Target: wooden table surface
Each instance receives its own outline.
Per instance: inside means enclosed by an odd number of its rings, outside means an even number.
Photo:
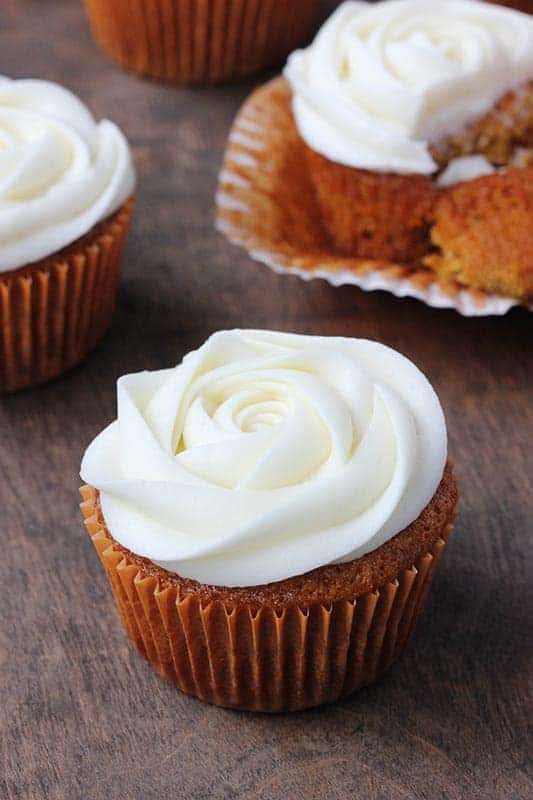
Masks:
[[[452,311],[433,310],[416,301],[275,275],[215,233],[213,197],[228,130],[234,114],[257,80],[221,89],[179,89],[139,80],[111,66],[92,45],[78,0],[4,0],[0,12],[0,71],[15,77],[37,76],[63,82],[81,95],[98,117],[109,116],[123,128],[132,144],[139,175],[138,200],[126,253],[120,301],[111,331],[85,364],[54,383],[0,400],[0,504],[2,527],[0,649],[1,737],[0,797],[99,800],[170,798],[350,800],[461,799],[517,800],[533,797],[533,778],[527,756],[528,677],[531,673],[531,579],[526,562],[531,503],[527,461],[531,451],[531,315],[518,309],[501,318],[464,319]],[[379,684],[333,706],[291,715],[265,716],[216,709],[179,693],[132,650],[117,619],[107,581],[77,511],[80,461],[85,446],[115,415],[115,378],[126,372],[170,366],[214,330],[236,326],[375,338],[404,352],[426,372],[440,394],[448,420],[451,455],[457,465],[462,495],[460,521],[435,582],[425,616],[404,656]]]

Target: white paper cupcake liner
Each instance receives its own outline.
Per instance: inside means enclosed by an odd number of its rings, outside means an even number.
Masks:
[[[221,172],[216,197],[216,226],[232,243],[244,247],[253,259],[264,264],[277,273],[295,275],[305,280],[320,278],[337,287],[345,284],[354,285],[366,291],[384,290],[398,297],[413,297],[435,308],[453,309],[465,316],[503,315],[511,308],[522,304],[515,298],[486,293],[438,276],[423,266],[340,256],[330,249],[324,239],[318,243],[315,235],[320,225],[311,187],[306,184],[305,165],[297,165],[297,160],[302,160],[299,138],[292,119],[289,86],[283,78],[276,78],[258,89],[245,101],[232,126]],[[294,191],[294,183],[304,183]]]

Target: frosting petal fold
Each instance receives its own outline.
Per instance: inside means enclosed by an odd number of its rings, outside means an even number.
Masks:
[[[135,177],[128,144],[117,126],[106,120],[96,123],[86,107],[74,94],[54,83],[38,80],[13,80],[0,76],[0,272],[18,268],[51,255],[84,235],[95,225],[116,211],[133,192]]]
[[[374,549],[414,520],[433,496],[443,473],[446,456],[446,429],[440,404],[428,381],[412,363],[395,351],[373,341],[293,335],[266,331],[219,331],[174,369],[123,376],[118,383],[118,417],[86,450],[81,469],[82,478],[99,489],[105,521],[114,537],[127,548],[182,576],[220,585],[252,585],[280,580],[329,563],[350,560]]]
[[[301,136],[310,147],[330,160],[353,167],[385,172],[430,174],[438,168],[429,151],[429,144],[462,129],[466,124],[487,112],[509,90],[518,87],[533,76],[533,16],[476,0],[387,0],[373,4],[355,0],[342,3],[324,25],[309,48],[295,51],[289,58],[284,72],[293,90],[293,113]]]

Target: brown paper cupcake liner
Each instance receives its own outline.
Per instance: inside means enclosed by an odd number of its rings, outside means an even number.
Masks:
[[[316,0],[112,0],[86,0],[87,13],[94,38],[105,52],[122,66],[142,75],[185,84],[212,84],[251,74],[282,62],[291,51],[306,41],[312,32],[315,19]]]
[[[463,285],[454,280],[440,277],[424,266],[377,259],[347,257],[334,252],[324,228],[307,167],[304,148],[293,120],[290,88],[285,78],[276,78],[256,90],[244,103],[234,122],[229,138],[217,191],[217,227],[232,242],[245,248],[253,258],[279,273],[294,274],[305,280],[321,278],[336,286],[347,284],[355,285],[366,291],[385,290],[399,297],[414,297],[435,308],[453,308],[465,316],[503,314],[521,302],[513,298],[490,294]]]
[[[133,206],[131,199],[116,212],[81,239],[53,256],[16,270],[0,274],[0,392],[12,392],[50,380],[77,364],[94,348],[109,326],[115,305],[119,281],[121,256]]]
[[[131,641],[160,674],[174,683],[184,692],[216,705],[256,711],[273,712],[302,709],[333,701],[377,680],[393,663],[405,646],[420,616],[433,575],[452,529],[452,522],[447,523],[429,551],[419,557],[411,567],[373,591],[325,604],[318,602],[306,606],[290,605],[280,607],[246,604],[230,607],[218,599],[204,604],[196,594],[180,594],[175,586],[162,587],[154,575],[143,575],[138,563],[133,563],[109,535],[98,514],[96,489],[85,485],[80,491],[84,500],[81,505],[86,527],[108,576],[122,621]]]

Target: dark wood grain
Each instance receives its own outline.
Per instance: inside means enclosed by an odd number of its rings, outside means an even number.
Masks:
[[[52,384],[0,400],[0,507],[2,523],[0,663],[1,797],[100,800],[195,798],[373,800],[524,800],[533,796],[533,778],[527,759],[528,679],[531,674],[531,576],[528,572],[531,494],[531,315],[518,309],[501,318],[465,319],[450,311],[434,311],[416,301],[276,276],[227,243],[213,228],[213,197],[227,133],[233,116],[255,82],[213,90],[182,90],[139,80],[112,67],[92,45],[77,0],[3,0],[0,11],[0,71],[15,76],[38,76],[63,82],[80,94],[98,116],[109,116],[122,126],[132,143],[139,174],[138,203],[126,255],[120,303],[112,329],[87,363]],[[117,618],[104,573],[79,519],[77,490],[80,458],[87,443],[115,414],[115,379],[124,372],[171,366],[215,329],[236,326],[268,327],[303,332],[373,337],[400,349],[426,371],[441,396],[449,424],[450,448],[461,480],[462,502],[459,524],[434,585],[427,612],[408,650],[382,683],[336,705],[299,714],[270,717],[220,710],[182,695],[159,677],[131,648]]]

